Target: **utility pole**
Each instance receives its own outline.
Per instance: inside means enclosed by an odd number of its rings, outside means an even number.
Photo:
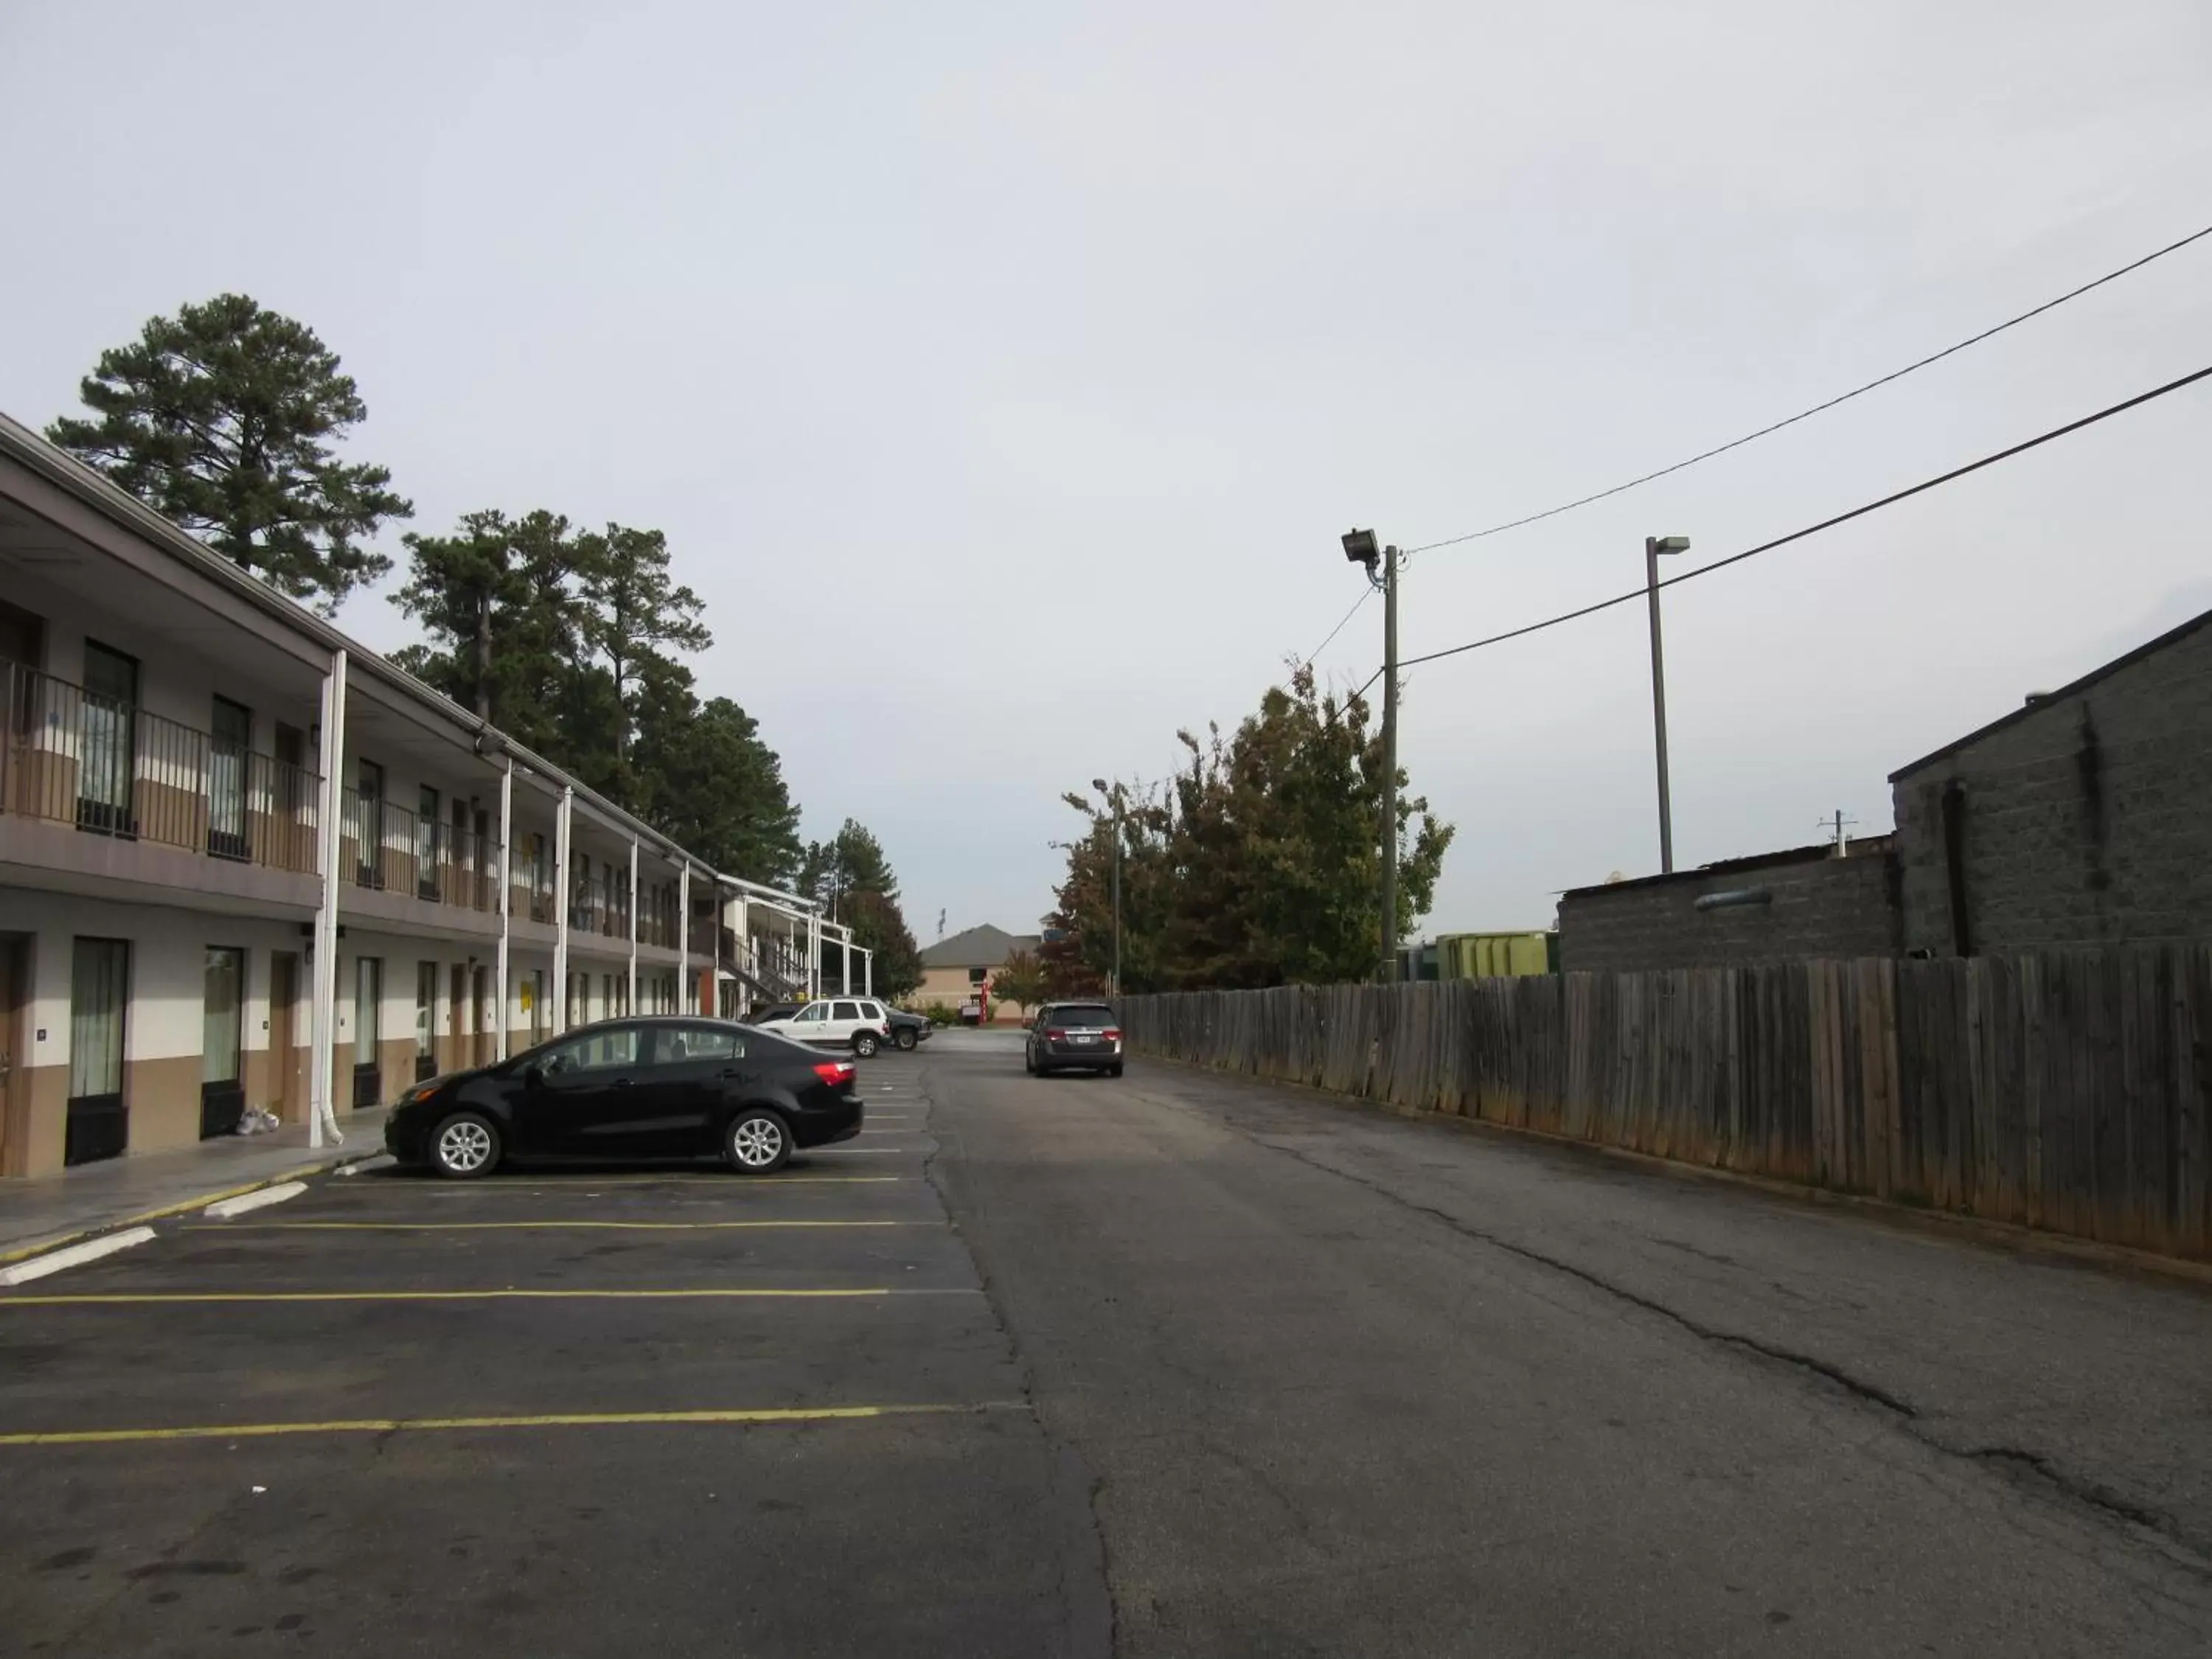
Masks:
[[[1396,898],[1398,837],[1397,811],[1397,717],[1398,688],[1397,589],[1402,556],[1394,545],[1378,549],[1372,530],[1354,530],[1340,538],[1346,560],[1365,565],[1370,583],[1382,588],[1385,599],[1382,730],[1383,764],[1381,835],[1382,971],[1385,982],[1394,982],[1398,978]]]
[[[1667,726],[1664,699],[1664,681],[1657,560],[1660,555],[1686,551],[1691,544],[1687,537],[1671,536],[1661,538],[1647,537],[1645,544],[1655,727],[1662,872],[1668,873],[1674,870]]]
[[[1114,937],[1112,976],[1112,994],[1118,999],[1121,987],[1121,898],[1122,831],[1121,806],[1117,783],[1115,799],[1115,858],[1112,895]]]
[[[1393,544],[1383,551],[1384,642],[1382,736],[1383,753],[1382,866],[1381,890],[1384,981],[1395,982],[1399,976],[1397,909],[1398,824],[1397,821],[1398,599],[1399,550]]]
[[[1109,996],[1119,997],[1121,990],[1121,919],[1122,808],[1121,787],[1118,781],[1109,788],[1104,778],[1093,779],[1093,787],[1108,798],[1113,811],[1114,857],[1112,884],[1113,955]]]

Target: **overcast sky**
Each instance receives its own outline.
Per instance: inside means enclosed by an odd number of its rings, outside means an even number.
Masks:
[[[717,636],[698,678],[757,716],[817,837],[850,814],[878,832],[902,879],[914,930],[1034,924],[1076,818],[1057,797],[1095,775],[1161,776],[1180,725],[1233,724],[1358,596],[1336,538],[1354,523],[1411,547],[1547,507],[1726,440],[1952,342],[2212,221],[2212,10],[2200,0],[1469,3],[753,4],[19,3],[0,9],[0,136],[12,158],[0,279],[0,409],[35,425],[75,406],[77,378],[151,314],[232,289],[311,324],[356,376],[370,411],[352,453],[388,464],[429,531],[483,506],[662,527]],[[1886,829],[1888,771],[2212,604],[2212,381],[1960,483],[1672,592],[1666,614],[1678,862],[1802,843],[1832,809]],[[1696,559],[1737,551],[2212,362],[2212,239],[1997,340],[1717,462],[1527,530],[1417,557],[1403,589],[1406,653],[1440,648],[1635,586],[1646,533],[1689,534]],[[1448,931],[1548,924],[1558,889],[1657,868],[1647,651],[1641,605],[1410,674],[1401,751],[1415,785],[1459,829],[1429,926]],[[1381,658],[1381,606],[1369,606],[1320,659],[1339,684],[1364,681]],[[410,637],[384,598],[360,597],[340,623],[381,649]]]

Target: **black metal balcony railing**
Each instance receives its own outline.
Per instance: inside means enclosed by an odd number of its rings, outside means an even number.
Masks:
[[[0,811],[73,825],[90,832],[181,848],[206,855],[306,873],[316,870],[318,775],[20,664],[0,663]]]
[[[568,922],[571,933],[586,933],[626,940],[629,936],[630,899],[627,876],[580,878],[573,884]]]
[[[447,825],[389,802],[349,789],[342,791],[340,875],[347,884],[371,890],[410,893],[422,900],[485,913],[496,911],[499,874],[499,848],[492,839]]]

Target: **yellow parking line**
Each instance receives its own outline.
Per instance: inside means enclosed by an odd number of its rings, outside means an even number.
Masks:
[[[777,1425],[927,1415],[962,1415],[1026,1409],[1019,1401],[1006,1401],[972,1405],[899,1405],[741,1410],[703,1410],[656,1413],[582,1413],[453,1418],[357,1419],[91,1431],[0,1433],[0,1446],[79,1445],[208,1439],[239,1439],[314,1434],[376,1433],[565,1427]]]
[[[902,1296],[981,1294],[965,1288],[935,1289],[888,1287],[824,1289],[710,1287],[686,1289],[492,1289],[452,1291],[92,1293],[0,1296],[0,1308],[22,1306],[75,1306],[275,1303],[338,1303],[349,1302],[602,1299],[866,1298]]]
[[[583,1219],[486,1221],[479,1223],[311,1221],[191,1224],[185,1230],[230,1234],[250,1231],[453,1231],[526,1230],[708,1231],[837,1228],[884,1228],[927,1226],[935,1223],[884,1220],[794,1220],[684,1222],[617,1221]]]
[[[457,1196],[495,1193],[536,1192],[568,1189],[596,1191],[601,1188],[628,1185],[697,1186],[733,1194],[755,1193],[791,1184],[876,1184],[902,1180],[898,1176],[878,1177],[821,1176],[777,1176],[742,1180],[726,1176],[614,1176],[523,1180],[493,1180],[462,1184],[356,1181],[324,1189],[358,1193],[400,1191]]]

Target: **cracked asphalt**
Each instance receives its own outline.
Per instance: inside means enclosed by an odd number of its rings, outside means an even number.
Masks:
[[[759,1182],[698,1169],[520,1173],[469,1187],[384,1175],[337,1178],[234,1224],[165,1223],[155,1243],[0,1296],[0,1655],[2202,1655],[2212,1643],[2212,1292],[2033,1251],[2010,1251],[1538,1143],[1369,1112],[1297,1091],[1136,1060],[1123,1079],[1028,1079],[1006,1034],[953,1033],[866,1067],[871,1133]]]
[[[1091,1474],[1120,1654],[2203,1654],[2212,1647],[2212,1295],[2195,1285],[1988,1245],[1528,1140],[1386,1115],[1242,1079],[1139,1061],[1122,1080],[1025,1079],[1015,1047],[991,1054],[980,1039],[931,1055],[936,1176],[1014,1346],[1045,1431]]]

